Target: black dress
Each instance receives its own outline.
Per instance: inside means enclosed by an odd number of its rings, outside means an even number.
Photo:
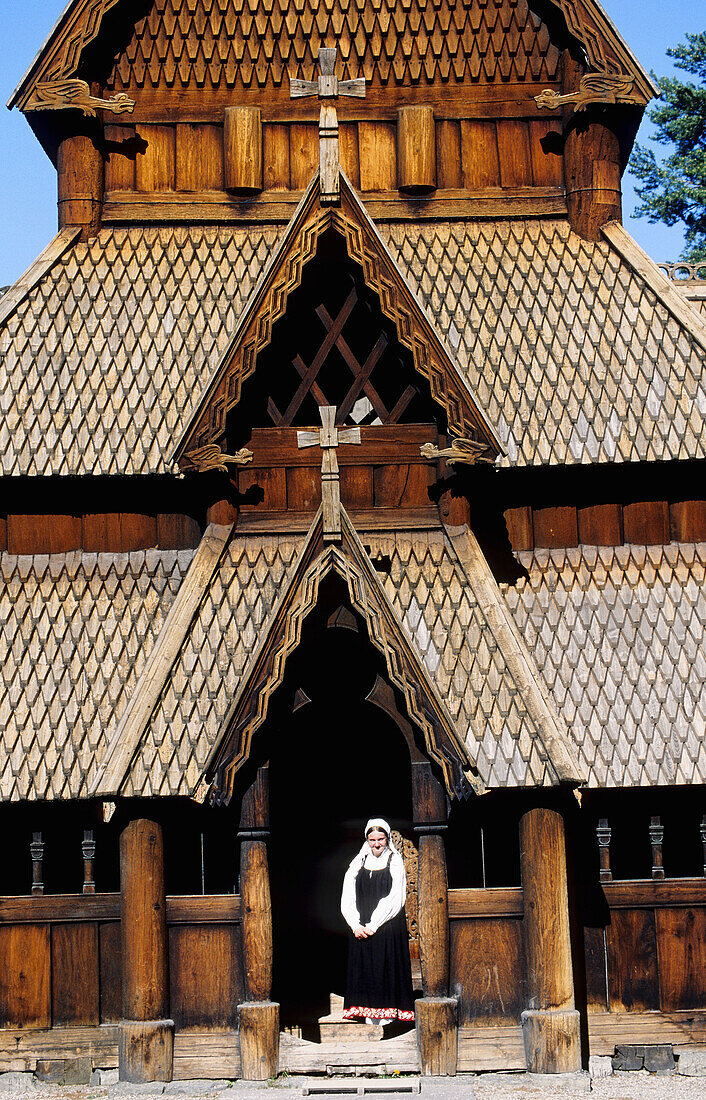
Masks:
[[[350,932],[346,989],[344,1001],[344,1018],[358,1018],[414,1020],[414,1006],[407,927],[404,907],[397,915],[380,926],[372,936],[359,940]],[[392,877],[390,868],[391,852],[384,867],[378,870],[369,870],[362,866],[355,879],[356,902],[361,925],[366,925],[379,901],[392,891]]]

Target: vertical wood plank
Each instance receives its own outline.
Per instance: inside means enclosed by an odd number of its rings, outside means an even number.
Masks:
[[[670,534],[668,504],[664,501],[649,501],[629,504],[623,507],[623,519],[624,539],[626,543],[641,544],[654,544],[661,545],[669,542]]]
[[[175,171],[175,127],[168,125],[145,125],[139,127],[138,134],[146,143],[146,149],[136,156],[136,190],[143,192],[154,192],[174,189],[176,180]]]
[[[179,513],[159,513],[157,517],[157,545],[163,549],[170,549],[195,548],[199,544],[201,537],[201,529],[197,520],[190,516]]]
[[[113,1023],[120,1020],[122,1013],[121,954],[121,931],[119,922],[101,923],[99,929],[100,1000],[100,1023]]]
[[[7,520],[5,516],[0,516],[0,551],[7,549]]]
[[[659,1006],[663,1012],[674,1012],[684,1009],[699,1008],[706,1004],[706,909],[665,909],[655,911],[659,981]]]
[[[340,488],[341,500],[346,508],[373,508],[373,470],[371,466],[343,466],[340,471]]]
[[[655,915],[653,910],[613,910],[606,932],[610,1003],[612,1011],[647,1011],[659,1008],[659,998]]]
[[[502,119],[497,122],[497,133],[501,186],[506,187],[526,186],[532,184],[532,169],[528,123],[522,120]]]
[[[670,507],[670,525],[671,535],[674,540],[687,542],[706,541],[706,500],[692,500],[672,503]]]
[[[316,510],[321,502],[321,477],[319,468],[305,467],[295,467],[286,469],[286,505],[289,510],[300,511]]]
[[[127,552],[157,545],[157,517],[139,513],[87,513],[83,518],[83,546],[85,550],[93,552],[110,551]]]
[[[237,1025],[237,1005],[243,1000],[244,994],[238,983],[238,970],[235,954],[236,946],[234,925],[211,925],[203,926],[179,925],[169,929],[170,991],[170,1011],[177,1029],[211,1030],[215,1028],[234,1029]]]
[[[223,150],[223,129],[216,125],[180,123],[176,127],[176,189],[182,191],[222,190],[224,183]]]
[[[529,121],[529,143],[531,162],[531,182],[536,186],[562,186],[563,178],[562,138],[560,125],[556,121],[549,119],[537,119]],[[549,137],[555,134],[555,140]]]
[[[439,189],[460,189],[463,185],[461,153],[461,132],[460,123],[455,120],[438,120],[436,126],[436,143],[437,181]]]
[[[164,849],[161,827],[153,822],[140,819],[131,822],[123,831],[120,838],[121,933],[123,1017],[131,1021],[158,1021],[167,1018],[169,1002],[168,987],[165,890],[164,879]]]
[[[290,143],[289,126],[285,124],[263,124],[263,185],[265,190],[288,190],[290,186]]]
[[[433,466],[416,464],[414,465],[386,465],[374,467],[374,501],[376,507],[426,507],[430,504],[429,488],[434,482],[436,474]]]
[[[361,121],[358,126],[359,135],[360,187],[363,192],[392,190],[396,189],[397,175],[396,152],[396,128],[394,124],[380,121],[372,122]]]
[[[339,123],[339,142],[341,167],[351,183],[356,188],[360,188],[360,165],[358,141],[358,124],[354,122]]]
[[[608,1012],[608,992],[606,982],[606,963],[604,939],[604,929],[600,927],[584,927],[584,949],[586,976],[586,985],[587,1007],[588,1012]]]
[[[622,510],[620,505],[616,503],[610,503],[583,507],[578,508],[578,532],[579,542],[586,545],[603,546],[619,546],[622,542],[622,532],[621,528]]]
[[[238,471],[238,485],[241,496],[247,494],[249,499],[243,500],[240,506],[243,512],[251,511],[255,508],[264,511],[279,511],[287,508],[287,483],[286,472],[284,468],[273,468],[252,470],[245,468]]]
[[[52,1014],[52,1026],[99,1024],[99,981],[98,926],[92,922],[53,924],[51,930]]]
[[[425,998],[446,997],[448,993],[449,973],[449,934],[447,878],[444,839],[442,835],[421,833],[418,846],[418,917],[420,952]]]
[[[534,546],[534,539],[532,523],[532,509],[526,506],[506,510],[504,514],[505,521],[511,546],[514,551],[532,550]]]
[[[105,161],[105,191],[134,190],[135,186],[135,162],[136,156],[133,144],[132,148],[128,143],[134,143],[136,135],[135,127],[105,125],[105,135],[108,151]],[[127,150],[121,152],[121,147]]]
[[[533,510],[533,521],[534,543],[535,547],[552,548],[560,548],[578,545],[577,509],[572,506],[562,506]]]
[[[519,1022],[524,1003],[523,979],[524,959],[521,922],[517,920],[452,920],[451,925],[450,962],[450,988],[458,992],[458,1026],[478,1024],[502,1026]]]
[[[318,140],[318,130],[315,125],[294,123],[290,127],[290,178],[292,190],[305,190],[318,168],[319,147]]]
[[[0,925],[0,958],[4,964],[0,968],[0,1028],[17,1027],[47,1028],[51,1026],[51,992],[50,933],[48,924]]]
[[[7,548],[11,554],[43,554],[62,553],[82,547],[81,517],[74,515],[7,515]]]
[[[470,190],[481,190],[487,188],[500,186],[500,169],[496,126],[494,122],[470,120],[460,120],[463,187]]]

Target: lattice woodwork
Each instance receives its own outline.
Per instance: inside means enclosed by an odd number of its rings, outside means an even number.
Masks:
[[[213,804],[227,804],[232,797],[236,773],[249,756],[254,735],[266,719],[271,697],[283,681],[287,659],[299,644],[304,620],[316,605],[321,582],[333,569],[346,583],[352,605],[364,619],[370,640],[384,657],[389,679],[403,694],[408,715],[422,732],[428,755],[440,765],[449,794],[466,798],[472,789],[482,789],[482,785],[472,773],[470,761],[442,701],[402,630],[374,569],[368,559],[346,514],[342,508],[342,544],[324,545],[320,510],[313,525],[291,581],[276,612],[267,637],[263,639],[224,723],[224,735],[208,769],[207,779],[212,780],[211,799]]]
[[[428,381],[432,397],[445,411],[449,428],[454,435],[485,443],[489,457],[500,453],[500,447],[483,415],[477,407],[458,370],[446,352],[434,327],[428,321],[347,182],[342,177],[341,208],[335,209],[318,207],[316,190],[311,185],[308,200],[300,209],[298,221],[292,224],[273,263],[269,278],[265,279],[256,298],[245,315],[215,379],[177,448],[174,457],[178,460],[184,453],[222,440],[225,435],[227,414],[240,401],[243,382],[255,372],[259,352],[270,342],[273,323],[286,312],[288,295],[300,284],[304,265],[314,256],[320,235],[333,226],[345,241],[349,257],[362,267],[366,284],[378,296],[382,312],[395,326],[399,342],[411,351],[415,370]]]
[[[112,88],[205,86],[252,87],[278,86],[290,79],[316,80],[318,48],[337,46],[341,60],[342,79],[363,77],[372,85],[429,83],[433,81],[470,82],[553,80],[557,76],[559,54],[541,20],[531,12],[526,0],[411,0],[401,6],[396,0],[360,0],[354,5],[342,0],[309,1],[288,5],[267,0],[256,8],[246,0],[156,0],[146,18],[138,21],[131,41],[116,62],[108,83]]]

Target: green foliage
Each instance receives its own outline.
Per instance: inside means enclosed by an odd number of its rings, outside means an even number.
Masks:
[[[687,245],[681,259],[693,261],[706,259],[706,31],[687,35],[687,42],[666,51],[677,67],[697,78],[698,83],[665,77],[659,79],[660,100],[649,115],[657,130],[652,140],[663,145],[672,145],[675,151],[659,162],[652,150],[639,145],[635,147],[629,166],[632,172],[643,185],[636,190],[642,202],[635,212],[636,216],[646,216],[652,223],[661,221],[670,226],[683,221]]]

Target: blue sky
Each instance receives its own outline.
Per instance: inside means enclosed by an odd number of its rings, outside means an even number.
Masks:
[[[56,232],[56,187],[54,170],[27,123],[17,110],[10,112],[0,106],[0,132],[3,152],[0,161],[0,286],[12,283],[26,268]],[[706,13],[703,0],[604,0],[604,7],[646,69],[663,76],[674,71],[665,53],[667,47],[683,40],[687,32],[695,33],[706,28]],[[0,0],[0,98],[4,104],[28,67],[64,7],[64,0]],[[645,219],[630,218],[636,200],[628,177],[624,181],[624,205],[625,223],[641,245],[658,261],[677,258],[683,246],[683,236],[678,227],[651,226]],[[644,121],[638,139],[644,143],[649,133],[649,123]]]

